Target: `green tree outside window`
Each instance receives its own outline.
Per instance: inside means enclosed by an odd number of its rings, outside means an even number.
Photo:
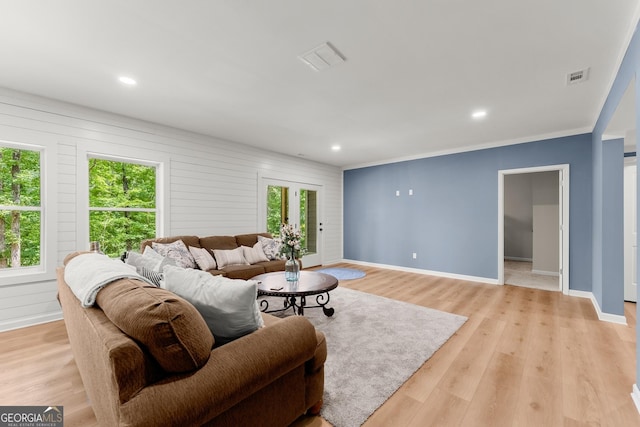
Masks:
[[[89,218],[90,240],[100,242],[102,251],[112,257],[117,257],[125,251],[138,250],[142,240],[156,237],[156,168],[152,166],[95,158],[90,158],[89,163]]]
[[[41,151],[30,150],[7,147],[0,147],[0,269],[38,266],[41,262],[41,231],[42,217],[41,194]]]

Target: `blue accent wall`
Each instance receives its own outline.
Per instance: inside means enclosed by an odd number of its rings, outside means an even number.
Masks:
[[[498,279],[498,170],[570,163],[570,289],[591,291],[592,175],[592,136],[586,134],[515,145],[348,170],[344,171],[344,258],[353,260],[493,279]],[[411,259],[415,251],[417,258]]]
[[[622,216],[623,206],[623,198],[622,194],[623,180],[622,176],[623,160],[612,159],[618,155],[608,152],[620,150],[602,141],[602,137],[622,98],[639,67],[640,38],[636,29],[616,77],[597,120],[592,133],[593,165],[593,246],[593,292],[602,312],[620,315],[624,315],[624,306],[622,297],[624,293],[623,268],[623,235],[618,229],[623,226],[615,221]]]
[[[603,277],[602,310],[608,313],[613,313],[624,316],[624,180],[624,139],[604,141],[603,160],[605,173],[603,177],[603,187],[608,189],[603,198],[603,215],[604,219],[603,234],[603,248],[609,248],[603,254],[603,265],[608,273]]]
[[[594,281],[599,280],[599,285],[594,284],[594,288],[598,285],[602,293],[600,298],[596,297],[604,312],[611,304],[622,304],[614,300],[623,294],[623,286],[616,286],[617,280],[613,271],[608,268],[617,268],[604,255],[610,250],[622,252],[622,240],[616,241],[606,238],[610,232],[617,233],[617,229],[614,224],[606,223],[608,219],[615,220],[616,214],[612,215],[607,211],[604,203],[610,203],[606,198],[606,192],[611,189],[611,184],[604,183],[600,185],[594,182],[594,199],[603,199],[603,205],[594,205],[594,219],[596,215],[601,216],[602,222],[594,223]],[[635,93],[636,135],[640,126],[640,80],[638,75],[640,71],[640,34],[637,27],[630,42],[613,84],[594,128],[592,145],[595,152],[599,147],[607,145],[602,143],[602,136],[629,85],[635,77]],[[594,174],[596,169],[601,169],[599,176],[603,177],[614,172],[615,166],[610,165],[605,154],[600,164],[594,156]],[[636,385],[640,385],[640,328],[636,328]],[[637,207],[640,207],[640,174],[638,174],[637,189]],[[602,246],[596,252],[595,241],[602,242]],[[640,317],[640,304],[636,304],[636,314]],[[640,143],[636,137],[636,153]],[[610,280],[609,274],[614,274],[614,279]],[[637,260],[640,261],[640,251],[637,255]],[[640,280],[640,270],[637,276]],[[618,180],[614,175],[613,179]]]

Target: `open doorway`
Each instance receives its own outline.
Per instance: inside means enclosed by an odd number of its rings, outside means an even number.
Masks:
[[[550,166],[499,171],[499,243],[498,266],[499,284],[509,284],[568,293],[568,171],[569,165]]]
[[[516,174],[509,174],[504,177],[504,280],[505,284],[555,291],[560,291],[559,272],[559,170]]]

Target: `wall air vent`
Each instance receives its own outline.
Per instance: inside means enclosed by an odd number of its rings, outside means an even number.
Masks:
[[[577,71],[567,74],[567,85],[571,85],[584,82],[584,81],[588,80],[590,67],[585,69]]]
[[[318,46],[313,49],[298,56],[301,61],[310,67],[315,71],[321,71],[343,62],[345,61],[345,57],[339,52],[329,43],[324,43]]]

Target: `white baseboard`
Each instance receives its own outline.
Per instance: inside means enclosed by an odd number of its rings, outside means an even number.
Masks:
[[[63,318],[61,310],[60,312],[26,318],[4,322],[0,322],[0,332],[8,331],[36,325],[64,319]]]
[[[518,257],[504,256],[504,259],[507,260],[513,261],[528,262],[533,262],[533,258]]]
[[[468,281],[497,285],[499,280],[489,278],[456,274],[452,273],[443,272],[420,269],[399,266],[382,264],[359,261],[354,260],[344,259],[342,262],[354,264],[401,271],[433,276],[449,278]]]
[[[602,312],[602,311],[595,297],[592,292],[575,290],[569,289],[569,296],[581,297],[590,299],[596,311],[599,320],[618,324],[627,325],[626,317],[623,315],[616,315]]]
[[[571,296],[585,298],[591,299],[593,295],[592,294],[591,292],[587,291],[574,290],[570,289],[568,295]]]
[[[538,270],[534,270],[532,269],[531,273],[535,274],[549,276],[559,277],[559,272],[546,271]]]
[[[640,411],[640,390],[637,385],[638,384],[633,384],[631,396],[634,403],[638,411],[639,413]]]

